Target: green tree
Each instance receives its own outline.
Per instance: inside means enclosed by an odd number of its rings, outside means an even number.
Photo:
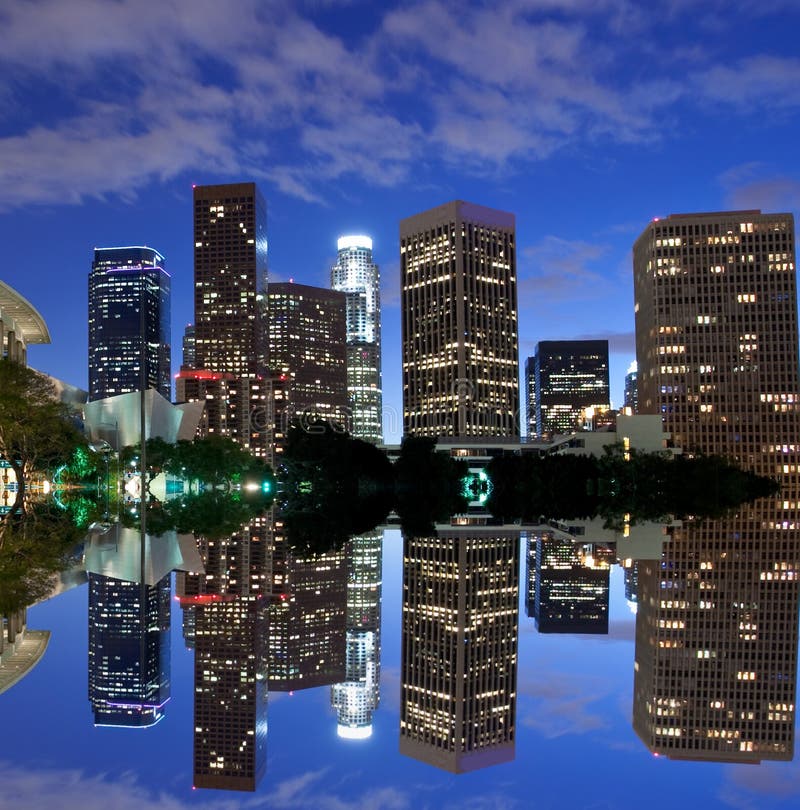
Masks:
[[[16,505],[22,502],[29,479],[36,473],[47,472],[68,461],[77,447],[86,444],[85,439],[73,421],[68,407],[57,399],[54,386],[47,377],[21,364],[0,358],[0,455],[9,463],[15,474],[19,485]]]

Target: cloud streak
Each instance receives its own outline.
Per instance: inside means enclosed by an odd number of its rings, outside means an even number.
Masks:
[[[241,175],[263,178],[284,193],[312,203],[323,203],[343,178],[355,178],[381,188],[414,183],[441,163],[478,176],[513,172],[560,149],[597,142],[645,145],[665,136],[665,112],[685,104],[718,103],[741,115],[800,106],[800,59],[772,54],[744,54],[736,63],[714,64],[698,50],[688,59],[650,48],[652,19],[636,3],[607,0],[512,0],[500,7],[435,0],[389,6],[373,14],[368,30],[324,30],[313,21],[319,9],[336,4],[344,15],[349,3],[240,0],[234,13],[214,0],[165,0],[142,11],[138,0],[63,2],[59,0],[7,0],[0,12],[5,47],[0,55],[0,124],[0,207],[71,201],[114,193],[133,198],[152,182],[163,182],[190,172],[211,177]],[[682,26],[681,0],[672,0],[665,20]],[[761,3],[739,8],[739,18],[768,13]],[[646,55],[646,70],[630,71]]]

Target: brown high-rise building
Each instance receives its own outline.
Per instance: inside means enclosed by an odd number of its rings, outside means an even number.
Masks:
[[[254,182],[222,185],[195,186],[194,194],[195,368],[218,372],[227,372],[242,377],[253,377],[266,371],[266,359],[267,212],[265,203]]]
[[[403,429],[405,435],[430,436],[519,436],[518,346],[515,215],[457,200],[400,221],[403,367]]]
[[[660,559],[639,562],[634,697],[634,729],[652,751],[672,757],[746,762],[792,758],[794,742],[798,623],[798,525],[800,433],[794,226],[792,215],[740,211],[673,216],[651,222],[634,246],[639,413],[662,414],[665,428],[684,450],[723,454],[748,469],[780,480],[781,494],[743,506],[735,517],[676,528]],[[713,482],[709,482],[708,497],[713,499]]]
[[[349,425],[346,354],[345,306],[346,295],[342,292],[294,283],[276,283],[269,286],[268,299],[269,364],[274,376],[284,384],[285,393],[283,422],[298,419],[305,424],[318,420],[345,427]]]
[[[176,384],[177,402],[202,401],[207,404],[199,433],[230,436],[255,455],[271,458],[272,424],[270,420],[271,382],[266,373],[267,339],[266,297],[267,267],[266,205],[254,183],[194,187],[195,322],[185,348],[189,349]]]

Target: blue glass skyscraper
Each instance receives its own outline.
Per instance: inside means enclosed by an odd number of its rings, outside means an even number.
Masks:
[[[94,400],[140,390],[142,378],[141,363],[144,355],[146,388],[154,388],[167,399],[171,399],[170,298],[170,278],[164,268],[164,259],[158,251],[144,246],[96,248],[89,280],[89,399]]]

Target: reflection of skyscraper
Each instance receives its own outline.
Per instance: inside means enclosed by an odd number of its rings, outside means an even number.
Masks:
[[[209,594],[192,598],[195,611],[194,783],[195,787],[254,791],[266,769],[267,726],[266,721],[267,692],[265,647],[267,608],[263,594],[227,595]]]
[[[380,302],[380,274],[372,256],[372,240],[366,236],[343,236],[338,241],[338,255],[336,264],[331,269],[331,288],[346,294],[347,389],[352,413],[351,433],[354,437],[377,443],[382,442],[381,335]]]
[[[96,725],[133,726],[151,726],[163,717],[165,704],[170,694],[170,579],[169,574],[153,586],[89,573],[89,695]]]
[[[121,394],[141,390],[142,339],[144,340],[145,376],[148,388],[154,388],[167,399],[171,399],[170,352],[170,278],[164,269],[164,258],[154,249],[147,247],[96,248],[89,280],[89,396],[91,401]],[[144,305],[144,319],[140,312]]]
[[[458,200],[408,218],[400,222],[403,368],[403,433],[409,436],[519,436],[518,346],[515,223],[514,215]]]
[[[581,554],[581,545],[570,539],[546,533],[538,535],[536,547],[534,614],[538,631],[542,633],[561,633],[608,634],[609,588],[610,569],[606,566],[587,567],[585,556]]]
[[[321,419],[340,425],[349,424],[347,390],[345,294],[337,291],[291,283],[270,284],[268,296],[270,361],[271,370],[277,375],[284,375],[286,379],[288,402],[286,406],[286,419],[297,417],[307,420]]]
[[[267,599],[263,593],[268,586],[270,517],[257,519],[228,538],[197,538],[205,570],[204,574],[179,574],[176,589],[185,612],[184,635],[194,639],[194,782],[195,787],[254,791],[266,769],[267,704],[266,653],[267,621]]]
[[[276,582],[269,608],[269,689],[283,692],[333,684],[345,678],[345,644],[347,589],[347,568],[344,548],[305,557],[277,548],[273,577]],[[276,547],[281,544],[276,531]]]
[[[533,398],[529,405],[530,416],[536,421],[533,435],[542,436],[568,433],[575,429],[582,412],[589,408],[606,409],[610,407],[609,384],[608,340],[568,340],[564,341],[542,341],[537,344],[533,362]]]
[[[634,246],[639,405],[642,413],[660,413],[678,446],[730,456],[748,469],[781,479],[781,495],[750,504],[730,519],[676,528],[660,559],[639,562],[633,728],[651,750],[671,757],[745,762],[793,758],[795,716],[798,621],[798,526],[800,433],[796,294],[793,222],[791,215],[741,211],[712,214],[680,215],[650,223]]]
[[[536,569],[537,539],[540,536],[531,532],[525,532],[525,612],[528,617],[533,618],[535,614],[536,578]]]
[[[404,538],[403,620],[402,627],[400,737],[400,752],[455,774],[513,760],[515,747],[519,550],[519,538],[442,533],[439,537]]]
[[[362,738],[371,735],[373,711],[378,707],[380,696],[380,637],[381,601],[382,530],[365,535],[353,537],[348,544],[347,620],[345,662],[345,680],[331,687],[331,703],[337,710],[339,737]]]

